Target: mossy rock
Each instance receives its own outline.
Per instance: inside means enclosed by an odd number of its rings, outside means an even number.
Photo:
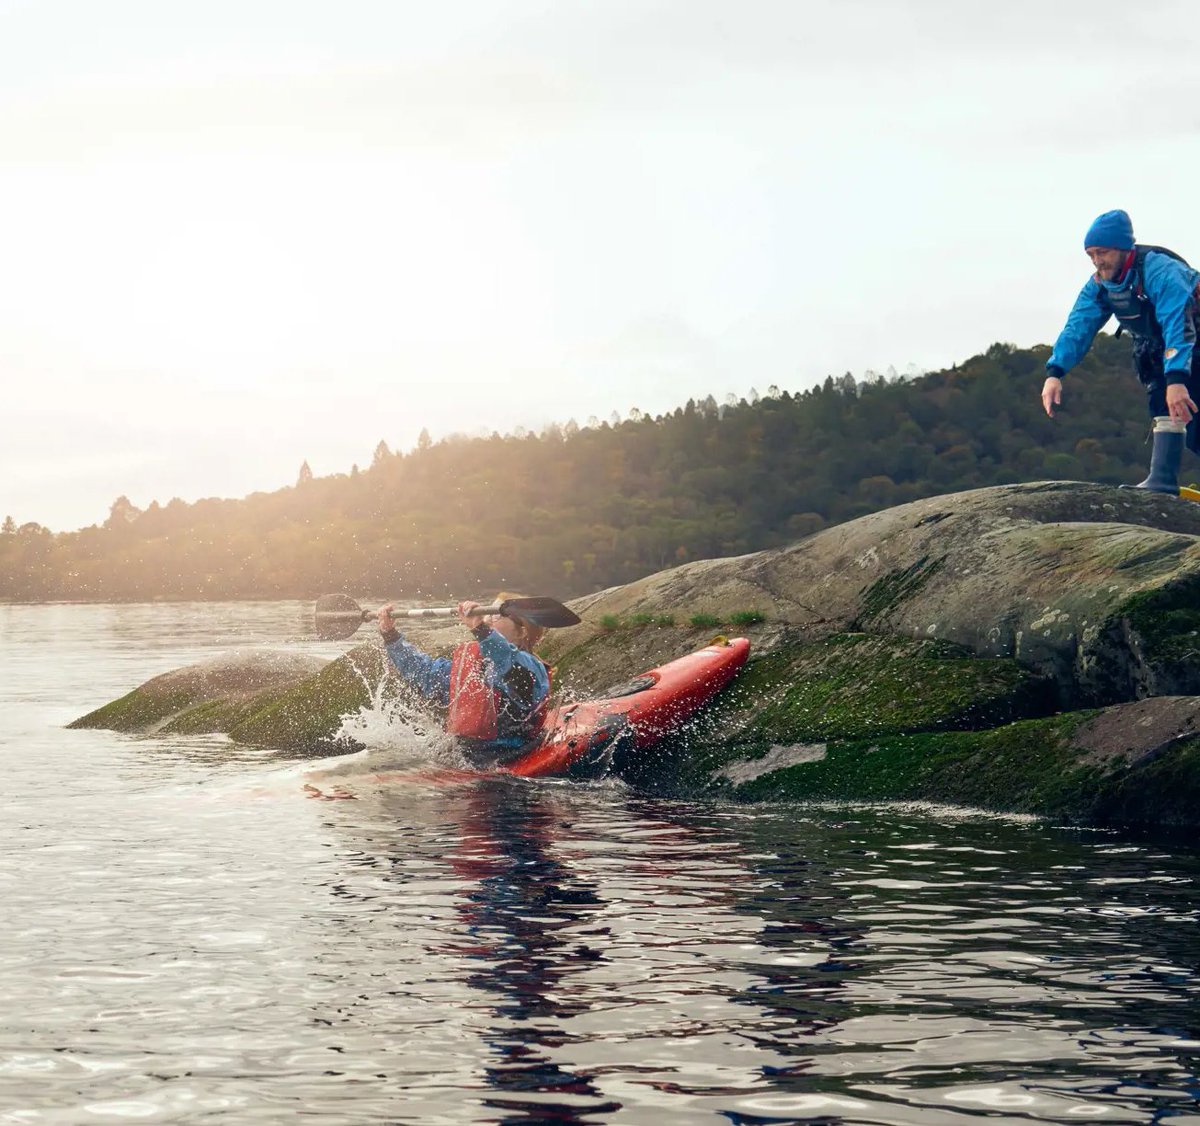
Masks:
[[[878,740],[832,740],[819,749],[810,747],[798,762],[739,781],[753,771],[753,761],[740,771],[726,767],[719,776],[732,780],[737,797],[752,800],[924,800],[1012,811],[1065,814],[1080,807],[1084,795],[1095,791],[1100,768],[1077,765],[1078,757],[1070,746],[1070,735],[1090,714],[1080,713],[1024,721],[988,731],[930,732],[889,736]]]
[[[130,733],[156,733],[162,731],[193,734],[227,731],[232,723],[255,708],[255,702],[271,698],[321,671],[329,662],[319,657],[274,650],[253,649],[220,656],[152,678],[131,692],[73,721],[68,727],[112,730]]]
[[[281,692],[262,697],[258,705],[227,730],[234,741],[300,754],[325,754],[358,749],[356,744],[336,740],[343,717],[369,704],[387,671],[382,647],[374,642],[357,647],[313,676]]]
[[[342,717],[368,704],[386,672],[382,648],[376,641],[361,645],[335,661],[298,654],[253,650],[222,656],[154,678],[124,696],[74,721],[70,727],[107,729],[141,734],[184,734],[225,733],[237,742],[299,754],[326,754],[354,749],[353,745],[336,741]]]
[[[1086,819],[1093,823],[1122,825],[1131,824],[1170,827],[1194,827],[1200,824],[1200,736],[1190,736],[1125,770],[1114,771],[1096,795]]]
[[[1114,661],[1115,671],[1131,682],[1130,688],[1138,695],[1176,695],[1200,693],[1200,574],[1185,574],[1157,588],[1133,595],[1119,607],[1106,627],[1115,640],[1135,639],[1135,649],[1127,666]]]
[[[925,801],[1055,817],[1079,823],[1106,825],[1194,826],[1200,822],[1200,697],[1164,697],[1098,710],[1088,710],[1016,722],[986,731],[929,732],[776,747],[758,757],[725,762],[711,772],[712,788],[742,800],[814,800]]]
[[[749,663],[724,699],[712,722],[742,744],[763,746],[833,738],[851,739],[909,732],[987,728],[1017,719],[1053,712],[1056,697],[1051,682],[1009,659],[980,659],[961,647],[947,642],[855,633],[835,635],[815,642],[786,645]]]

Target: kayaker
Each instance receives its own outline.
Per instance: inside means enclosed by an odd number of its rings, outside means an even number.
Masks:
[[[546,665],[531,651],[546,633],[542,627],[514,615],[482,615],[479,602],[465,601],[457,605],[460,621],[472,632],[472,639],[456,647],[450,658],[429,656],[402,637],[392,615],[394,603],[378,610],[379,627],[390,660],[402,678],[428,700],[447,709],[446,730],[459,738],[472,757],[505,757],[505,752],[524,747],[532,738],[544,719],[550,687],[550,674]],[[520,596],[504,593],[497,596],[497,603]]]
[[[1051,418],[1062,401],[1062,378],[1087,354],[1098,331],[1115,315],[1120,323],[1117,331],[1128,330],[1133,338],[1134,370],[1146,389],[1149,411],[1154,423],[1150,474],[1134,488],[1179,495],[1178,475],[1184,444],[1200,455],[1196,396],[1200,386],[1200,372],[1194,349],[1200,317],[1200,274],[1173,252],[1162,247],[1135,244],[1130,216],[1121,209],[1101,214],[1087,230],[1083,245],[1096,270],[1079,294],[1046,365],[1047,376],[1041,393],[1044,409]]]

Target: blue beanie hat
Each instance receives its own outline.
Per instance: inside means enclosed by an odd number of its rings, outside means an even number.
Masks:
[[[1084,238],[1084,248],[1101,247],[1129,250],[1134,246],[1132,222],[1128,213],[1123,210],[1112,210],[1100,215],[1090,226]]]

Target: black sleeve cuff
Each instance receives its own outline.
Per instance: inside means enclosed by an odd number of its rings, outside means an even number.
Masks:
[[[396,641],[400,640],[401,636],[400,632],[394,627],[386,631],[381,631],[381,636],[386,646]]]
[[[1056,365],[1047,365],[1046,370],[1047,377],[1053,377],[1061,380],[1065,374],[1064,370],[1060,367]]]
[[[473,636],[478,640],[483,640],[492,632],[492,628],[486,623],[482,623],[471,630]]]

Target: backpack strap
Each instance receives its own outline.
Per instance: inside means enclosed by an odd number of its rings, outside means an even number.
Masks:
[[[1184,257],[1166,247],[1149,244],[1137,244],[1135,248],[1136,253],[1134,266],[1135,274],[1135,291],[1139,300],[1144,300],[1145,296],[1143,280],[1144,262],[1147,253],[1152,252],[1160,253],[1170,257],[1190,268],[1190,265]]]
[[[1144,281],[1144,265],[1147,254],[1151,252],[1160,253],[1170,257],[1186,266],[1190,266],[1186,259],[1171,249],[1153,244],[1136,244],[1134,262],[1131,268],[1134,272],[1134,293],[1139,303],[1145,304],[1149,301],[1145,294]],[[1114,339],[1119,338],[1125,330],[1125,325],[1119,325],[1114,335]],[[1200,298],[1200,282],[1197,286],[1197,297]]]

